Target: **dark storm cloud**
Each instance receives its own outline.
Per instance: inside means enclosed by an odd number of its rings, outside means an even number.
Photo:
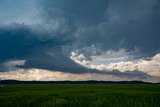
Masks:
[[[95,46],[97,54],[110,50],[118,50],[123,48],[130,52],[136,49],[140,49],[142,56],[151,56],[155,54],[160,51],[160,2],[157,0],[120,0],[78,0],[35,0],[34,3],[30,1],[23,10],[24,2],[19,1],[16,9],[16,5],[14,2],[13,6],[8,7],[8,3],[10,4],[12,1],[7,3],[3,1],[5,5],[0,4],[2,5],[0,13],[4,13],[0,17],[0,23],[3,23],[3,21],[7,21],[18,22],[13,24],[0,26],[0,63],[12,60],[26,60],[25,65],[17,67],[28,68],[35,68],[51,70],[57,70],[65,72],[78,73],[102,73],[102,72],[85,68],[79,65],[70,59],[70,55],[71,51],[78,50],[82,52],[87,53],[86,57],[90,57],[92,54],[92,49],[86,48],[89,47]],[[129,72],[130,71],[123,73],[118,71],[111,71],[113,72],[104,71],[104,74],[113,75],[121,77],[130,77],[147,78],[148,75],[139,71]],[[39,12],[36,17],[36,22],[32,17],[37,11]],[[0,69],[4,70],[2,66],[0,64]],[[31,12],[33,7],[35,10]],[[23,23],[24,20],[24,24],[17,24],[19,23]],[[19,9],[24,11],[18,11]],[[8,14],[13,13],[10,15]]]
[[[21,58],[21,57],[30,55],[33,52],[35,52],[41,49],[43,50],[41,51],[45,51],[45,49],[47,49],[51,47],[58,46],[62,46],[67,44],[71,42],[72,42],[71,38],[65,37],[67,38],[60,36],[53,36],[49,38],[48,38],[44,36],[43,35],[46,35],[47,37],[48,33],[46,32],[41,33],[43,34],[42,36],[40,33],[33,30],[28,25],[13,23],[15,24],[0,26],[0,44],[1,48],[0,49],[1,55],[0,59],[1,63],[3,60],[10,59],[12,59]]]
[[[106,9],[108,5],[108,0],[45,0],[47,1],[42,0],[38,3],[41,5],[47,10],[58,9],[63,10],[64,13],[65,11],[67,18],[68,16],[68,20],[70,20],[74,22],[80,26],[82,26],[95,25],[99,23],[105,19],[105,15]],[[50,17],[52,17],[51,14]]]
[[[58,1],[54,1],[50,0],[46,1],[37,0],[37,1],[33,3],[37,3],[38,7],[39,8],[40,8],[39,18],[41,22],[37,25],[33,27],[32,25],[21,25],[21,24],[5,26],[5,27],[1,26],[1,39],[0,37],[2,49],[0,50],[2,51],[0,59],[2,63],[8,60],[18,59],[22,59],[26,60],[26,65],[25,63],[24,67],[29,68],[41,68],[45,69],[54,70],[75,71],[86,72],[84,68],[77,64],[69,58],[69,56],[63,54],[61,48],[66,45],[70,44],[74,41],[76,41],[76,40],[73,34],[76,30],[76,24],[88,25],[92,25],[93,21],[94,23],[98,23],[101,21],[100,20],[104,19],[105,11],[107,3],[103,0],[99,3],[98,0],[80,1],[69,0],[69,1],[62,0]],[[7,11],[16,10],[14,5],[9,7]],[[14,1],[8,1],[4,3],[4,7],[7,9],[6,4],[11,4],[9,3]],[[20,4],[25,4],[20,2],[18,4],[18,9]],[[13,17],[17,14],[15,11]],[[29,8],[29,5],[25,6]],[[97,17],[94,17],[96,13]],[[92,20],[90,20],[90,17],[92,17]],[[83,68],[83,70],[80,70],[80,68]],[[6,13],[5,17],[8,14]],[[32,4],[32,3],[34,2],[29,3]],[[27,24],[27,22],[24,23]]]
[[[40,34],[34,30],[29,26],[21,24],[12,24],[9,26],[5,26],[5,25],[0,27],[0,50],[1,54],[0,59],[0,63],[1,63],[12,60],[26,60],[26,64],[22,67],[29,68],[37,68],[53,70],[59,70],[71,72],[75,71],[76,72],[81,71],[79,70],[84,68],[77,64],[66,56],[61,52],[61,46],[63,46],[67,44],[69,44],[75,39],[73,38],[68,38],[68,36],[66,36],[66,38],[61,36],[61,35],[50,37],[49,39]],[[49,35],[45,32],[41,34]],[[1,66],[1,70],[3,70],[3,66]]]
[[[123,1],[120,2],[112,1],[109,7],[108,8],[107,15],[108,13],[108,20],[112,22],[113,20],[113,28],[116,28],[115,32],[117,32],[118,33],[114,36],[123,41],[122,45],[123,47],[131,50],[132,49],[135,47],[143,49],[142,50],[142,52],[150,54],[157,53],[158,50],[159,52],[160,38],[160,19],[160,2],[157,0],[151,0],[153,1],[147,0],[141,0],[143,1],[135,0],[133,1],[129,0],[125,0],[122,2]]]
[[[78,73],[94,73],[112,75],[120,77],[133,77],[143,79],[148,78],[148,75],[139,71],[127,72],[123,73],[117,70],[111,71],[103,71],[101,72],[97,70],[85,68],[77,64],[64,54],[63,53],[61,47],[70,43],[72,41],[69,40],[63,41],[64,38],[58,38],[53,36],[53,37],[48,40],[48,39],[41,37],[38,32],[33,31],[33,30],[30,26],[14,23],[16,24],[12,24],[9,26],[1,26],[0,29],[0,43],[1,49],[0,47],[1,57],[0,56],[1,63],[6,61],[13,60],[26,60],[26,61],[25,65],[20,65],[16,67],[27,68],[34,68],[52,70],[56,70],[65,72]],[[3,71],[7,70],[7,68],[3,68],[3,65],[0,65],[0,70]],[[66,41],[70,41],[70,42],[66,42]]]
[[[160,2],[157,0],[140,0],[142,1],[136,0],[123,0],[119,1],[115,0],[111,0],[106,10],[106,21],[100,23],[96,26],[86,27],[81,28],[77,33],[78,40],[79,40],[77,44],[81,44],[82,46],[90,46],[93,44],[101,49],[105,51],[110,49],[113,50],[118,50],[123,48],[129,50],[127,51],[132,51],[135,49],[139,49],[143,55],[144,56],[152,56],[159,52],[160,50],[160,20]]]

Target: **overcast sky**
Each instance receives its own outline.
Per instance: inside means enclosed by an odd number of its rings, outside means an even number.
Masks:
[[[111,81],[134,80],[138,80],[154,82],[160,81],[160,0],[0,0],[0,79],[5,80],[5,79],[28,80],[102,80]]]

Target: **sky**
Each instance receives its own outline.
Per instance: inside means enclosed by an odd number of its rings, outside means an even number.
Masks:
[[[160,0],[0,0],[0,79],[3,80],[11,79],[18,80],[31,80],[48,81],[52,80],[57,81],[70,80],[74,81],[93,80],[116,81],[127,81],[136,80],[152,82],[160,82]]]

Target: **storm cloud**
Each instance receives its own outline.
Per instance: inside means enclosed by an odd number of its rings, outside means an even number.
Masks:
[[[0,6],[0,71],[5,71],[10,73],[10,71],[17,72],[23,70],[27,72],[31,69],[41,70],[45,73],[45,70],[56,72],[71,73],[76,74],[75,78],[79,75],[85,74],[87,75],[92,74],[107,75],[114,76],[118,78],[133,78],[145,80],[151,78],[156,75],[152,75],[143,69],[126,69],[126,72],[121,72],[118,65],[122,62],[124,62],[126,67],[127,62],[133,62],[137,60],[148,59],[154,58],[154,56],[160,54],[160,2],[157,0],[123,0],[119,1],[115,0],[31,0],[27,1],[23,0],[2,0]],[[97,67],[103,65],[107,68],[118,63],[116,70],[114,67],[100,71]],[[153,64],[156,65],[159,61],[159,60]],[[158,69],[155,72],[159,73]]]
[[[139,1],[137,0],[132,1],[130,0],[123,0],[121,1],[111,0],[106,10],[106,20],[100,23],[95,26],[87,27],[83,27],[77,31],[76,35],[79,39],[79,44],[81,44],[87,46],[92,46],[93,44],[98,47],[102,50],[118,50],[123,48],[127,50],[128,51],[132,51],[138,48],[142,55],[141,54],[142,57],[147,56],[152,56],[159,52],[160,38],[160,29],[159,31],[160,25],[160,7],[159,9],[160,4],[158,0],[152,0],[154,1],[146,0]]]

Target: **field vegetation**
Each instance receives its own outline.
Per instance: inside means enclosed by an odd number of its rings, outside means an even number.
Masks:
[[[0,107],[160,107],[160,85],[148,84],[95,84],[11,84],[7,84],[5,85],[1,85],[0,90]]]

